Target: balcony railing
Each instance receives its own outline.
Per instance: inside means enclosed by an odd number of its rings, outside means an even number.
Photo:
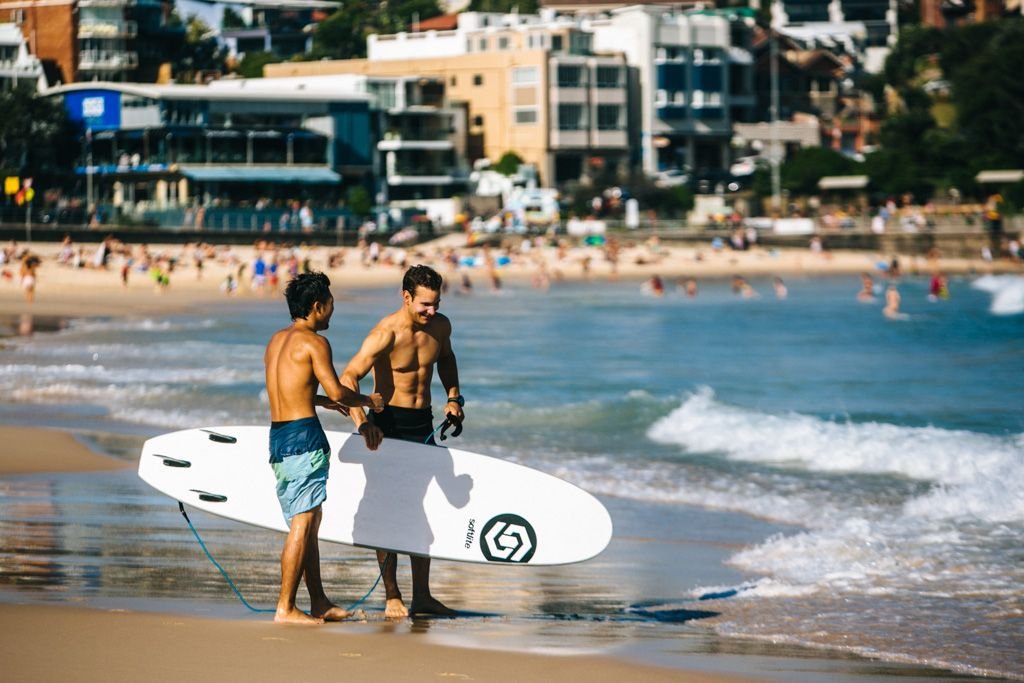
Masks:
[[[104,21],[88,20],[80,23],[78,34],[79,38],[132,38],[137,36],[138,32],[137,23],[133,21],[114,22]]]
[[[96,50],[80,51],[79,60],[79,70],[121,70],[138,68],[138,56],[136,52],[126,51]]]
[[[136,5],[136,0],[79,0],[78,5],[80,8],[91,7],[128,7]]]

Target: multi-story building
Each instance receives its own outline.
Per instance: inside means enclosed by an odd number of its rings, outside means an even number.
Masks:
[[[89,203],[112,204],[128,212],[218,203],[225,206],[254,203],[258,198],[281,201],[291,198],[315,198],[322,203],[337,202],[349,186],[372,185],[373,149],[369,97],[360,93],[302,89],[296,86],[261,87],[261,83],[240,81],[224,87],[189,85],[150,85],[101,82],[60,86],[47,93],[62,98],[71,119],[82,127],[81,158],[76,172],[89,188]]]
[[[52,82],[72,83],[78,81],[155,82],[161,65],[183,42],[184,26],[168,24],[164,1],[158,0],[0,0],[0,21],[9,21],[18,24],[29,43],[29,51],[43,62],[54,64]]]
[[[621,52],[602,54],[592,50],[592,35],[572,20],[546,15],[507,15],[469,12],[458,15],[457,29],[372,36],[368,40],[368,59],[273,64],[264,69],[268,77],[350,73],[380,76],[418,75],[442,80],[451,103],[465,102],[468,118],[467,154],[470,160],[485,158],[496,160],[509,150],[538,167],[543,182],[552,184],[600,174],[626,172],[630,165],[627,67]]]
[[[861,59],[865,69],[872,73],[881,71],[885,58],[896,41],[898,33],[896,0],[773,0],[771,7],[773,28],[785,32],[789,29],[801,29],[804,35],[846,34],[854,38],[863,52]]]
[[[699,176],[713,176],[730,166],[733,122],[752,120],[755,103],[753,61],[750,45],[753,17],[749,11],[695,11],[679,12],[656,6],[638,5],[615,10],[603,17],[591,19],[585,24],[593,34],[596,49],[622,49],[629,65],[636,69],[636,80],[631,83],[631,97],[634,104],[637,162],[647,173],[679,169],[693,171]]]
[[[426,206],[434,200],[447,200],[466,193],[469,171],[466,159],[466,113],[464,107],[451,106],[447,99],[443,81],[426,77],[390,77],[355,75],[214,81],[210,89],[220,92],[231,90],[245,91],[257,88],[276,91],[285,96],[290,92],[315,93],[351,93],[368,98],[371,116],[369,133],[375,150],[372,162],[375,192],[380,204],[391,203]],[[447,218],[453,217],[453,211],[444,211]]]
[[[214,3],[221,10],[213,14],[220,17],[215,28],[219,28],[220,40],[227,48],[230,56],[235,57],[250,52],[269,52],[284,57],[311,52],[314,34],[310,29],[315,23],[338,9],[338,3],[321,0],[235,0],[228,4]],[[224,25],[223,16],[225,7],[231,7],[241,20],[241,25],[233,26]]]
[[[78,44],[79,48],[78,81],[136,82],[151,83],[156,81],[161,64],[165,63],[183,42],[185,27],[179,24],[168,24],[162,0],[79,0]]]
[[[0,27],[0,90],[12,89],[22,83],[29,82],[38,90],[44,89],[47,85],[42,64],[38,58],[28,52],[25,40],[16,24],[2,23]]]
[[[17,24],[28,45],[28,51],[46,65],[52,65],[52,76],[50,82],[74,82],[78,67],[78,50],[74,38],[77,34],[77,0],[0,0],[0,22]]]

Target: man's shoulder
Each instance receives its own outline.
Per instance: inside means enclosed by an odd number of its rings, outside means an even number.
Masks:
[[[438,332],[445,333],[451,333],[452,325],[450,318],[438,311],[431,322],[431,326]]]

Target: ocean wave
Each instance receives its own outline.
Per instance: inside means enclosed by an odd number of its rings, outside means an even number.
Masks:
[[[36,359],[47,358],[90,359],[94,362],[109,359],[117,360],[134,359],[158,360],[162,363],[200,358],[207,360],[228,360],[249,359],[253,363],[260,363],[264,347],[256,344],[228,344],[199,341],[180,341],[161,343],[98,343],[75,345],[55,340],[36,341],[32,344],[23,343],[12,349],[20,356],[29,356]]]
[[[1015,482],[1024,476],[1024,463],[1019,436],[1005,438],[965,431],[926,427],[910,427],[881,423],[839,423],[811,416],[791,413],[776,415],[716,402],[713,390],[703,387],[683,401],[679,407],[653,424],[646,434],[656,442],[680,446],[690,453],[718,453],[731,459],[811,471],[901,475],[912,479],[949,485],[967,484],[997,475],[1015,474]]]
[[[219,324],[216,319],[184,320],[143,318],[143,319],[122,318],[106,319],[91,319],[83,318],[71,320],[68,327],[60,333],[65,335],[83,332],[165,332],[210,329]]]
[[[993,298],[989,309],[992,314],[1004,316],[1013,315],[1024,313],[1024,277],[1013,275],[987,275],[979,278],[972,283],[972,287],[992,294]]]
[[[95,384],[131,385],[138,383],[170,383],[210,385],[214,386],[247,383],[261,383],[265,380],[263,370],[225,367],[189,367],[177,368],[164,366],[146,367],[128,367],[71,363],[42,365],[30,364],[8,364],[0,366],[0,373],[3,377],[0,386],[12,390],[21,389],[41,381],[52,382],[83,381]]]

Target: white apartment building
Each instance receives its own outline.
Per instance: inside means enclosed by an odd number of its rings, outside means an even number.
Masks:
[[[0,89],[11,89],[22,83],[27,81],[33,84],[37,91],[47,88],[47,84],[42,64],[39,59],[29,53],[26,43],[18,26],[13,23],[0,23]]]
[[[441,75],[449,80],[451,98],[467,101],[470,114],[470,137],[482,140],[479,148],[471,151],[471,158],[485,156],[494,160],[510,150],[539,167],[544,183],[559,183],[604,173],[623,174],[630,169],[628,75],[621,49],[599,53],[592,50],[593,35],[582,29],[577,20],[545,11],[538,15],[527,15],[467,12],[459,15],[457,29],[369,36],[367,72],[384,73],[390,68],[405,68],[414,73]],[[466,71],[472,71],[471,82],[459,82]]]
[[[731,141],[734,120],[747,118],[755,104],[753,56],[746,41],[753,24],[753,19],[739,12],[694,11],[680,12],[658,6],[636,5],[614,10],[605,16],[588,19],[583,25],[592,33],[595,50],[622,50],[630,67],[636,69],[636,82],[630,94],[634,104],[637,161],[646,173],[686,168],[700,175],[714,173],[729,167],[731,160]]]

